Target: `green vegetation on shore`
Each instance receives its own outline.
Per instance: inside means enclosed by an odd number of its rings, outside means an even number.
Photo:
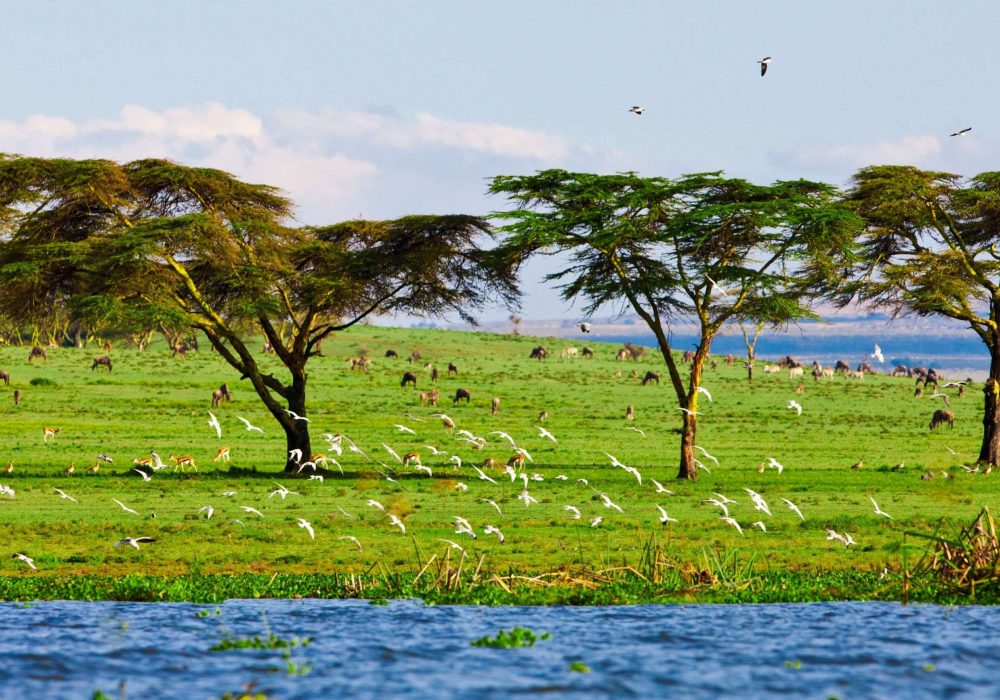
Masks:
[[[985,505],[997,511],[996,477],[965,473],[958,465],[974,461],[980,435],[982,392],[975,386],[951,401],[955,428],[926,429],[939,400],[914,397],[910,380],[883,376],[803,382],[758,371],[751,387],[740,363],[707,370],[704,382],[715,401],[703,403],[698,443],[720,461],[693,482],[675,480],[680,418],[670,391],[631,376],[662,367],[655,359],[616,362],[613,346],[593,342],[361,326],[330,338],[309,371],[312,433],[342,433],[394,473],[347,450],[322,482],[284,476],[284,435],[221,359],[206,350],[181,360],[157,345],[142,353],[115,347],[113,373],[89,369],[95,350],[53,349],[47,363],[27,364],[27,347],[0,348],[0,367],[11,372],[11,386],[1,389],[3,462],[13,462],[13,472],[0,478],[17,496],[0,496],[7,554],[0,561],[2,599],[54,598],[218,601],[232,596],[422,597],[431,602],[614,603],[676,600],[763,601],[902,597],[903,532],[968,525]],[[471,467],[491,456],[505,463],[513,451],[493,430],[505,431],[530,453],[528,492],[540,502],[526,507],[518,498],[524,488],[494,468],[484,468],[497,485],[478,479]],[[146,483],[132,469],[131,461],[148,453],[194,455],[199,471],[160,470]],[[207,423],[211,390],[227,381],[236,399],[214,410],[224,428],[221,441]],[[479,451],[448,433],[432,414],[440,410],[489,443]],[[721,521],[719,509],[703,501],[717,491],[739,502],[729,508],[745,534]],[[420,406],[417,393],[431,389],[428,362],[439,368],[440,408]],[[382,442],[401,454],[417,450],[433,477],[395,463]],[[351,371],[347,359],[366,349],[373,360],[369,372]],[[770,505],[771,517],[753,509],[744,487],[760,493]],[[455,515],[469,519],[479,539],[455,534]],[[427,444],[462,457],[462,469],[430,454]],[[605,451],[641,471],[643,482],[610,464]],[[912,581],[910,599],[948,597]],[[595,358],[560,358],[561,349],[593,347]],[[449,398],[459,386],[472,392],[472,402],[452,407]],[[155,538],[137,549],[112,545],[126,536]],[[541,409],[557,444],[539,436],[535,426]],[[827,528],[854,536],[851,548],[827,539]],[[527,358],[538,343],[553,352],[543,363]],[[231,447],[231,463],[210,462],[220,446]],[[399,387],[404,370],[418,375],[417,389]],[[60,428],[53,445],[42,444],[42,427]],[[301,495],[269,497],[277,482]],[[655,504],[680,522],[661,526]],[[911,561],[928,545],[910,537]],[[11,557],[16,551],[31,556],[37,571]],[[501,529],[505,542],[482,532],[487,523]],[[265,429],[263,434],[245,430],[237,415]],[[89,475],[99,452],[114,458]],[[800,417],[785,407],[792,397],[805,407]],[[405,522],[406,534],[389,524],[388,512]],[[315,541],[296,522],[301,517],[315,527]],[[801,507],[803,521],[782,503],[784,497]],[[501,398],[500,415],[490,415],[490,398]],[[260,357],[267,372],[280,370],[269,356]],[[785,467],[757,472],[772,457]],[[467,550],[464,558],[442,539],[454,540]],[[624,421],[626,405],[635,406],[635,423]],[[574,521],[564,505],[577,506],[583,518]],[[874,514],[870,496],[893,520]],[[419,364],[404,360],[415,349],[423,354]],[[603,507],[601,492],[624,511]],[[140,514],[128,514],[111,500],[118,499]],[[24,394],[18,407],[9,397],[15,388]],[[657,494],[651,478],[675,493]],[[448,362],[457,364],[458,376],[446,376]],[[198,510],[208,504],[215,510],[211,520]],[[413,428],[416,436],[397,431],[396,423]],[[60,499],[57,487],[80,502]],[[387,513],[365,504],[377,500]]]

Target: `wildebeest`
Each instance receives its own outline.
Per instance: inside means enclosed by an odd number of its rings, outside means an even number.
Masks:
[[[594,355],[593,350],[586,346],[582,348],[581,353],[582,357],[587,357],[592,358]]]
[[[725,358],[725,361],[727,366],[731,366],[734,364],[735,360],[735,356],[732,354],[727,354]]]
[[[233,398],[227,383],[223,383],[218,389],[213,391],[212,398],[212,406],[215,407],[220,405],[223,400],[232,402]]]
[[[5,385],[9,386],[10,380],[10,376],[8,372],[4,370],[0,370],[0,380],[2,380]]]
[[[431,376],[431,381],[432,383],[436,383],[439,377],[439,373],[437,367],[433,367],[432,369]]]
[[[398,353],[395,350],[391,349],[386,350],[386,351],[384,356],[387,358],[391,358],[398,357]]]
[[[37,346],[32,347],[29,353],[28,360],[29,363],[32,363],[34,359],[39,358],[47,361],[47,352],[45,348],[35,345]]]
[[[112,371],[112,359],[106,355],[94,358],[91,369],[93,370],[99,367],[106,367],[109,372]]]
[[[405,372],[402,377],[400,385],[401,387],[405,387],[409,382],[416,389],[416,385],[417,377],[413,373],[409,372]]]
[[[529,359],[537,359],[540,361],[544,360],[548,356],[548,351],[542,346],[538,346],[533,348],[530,354]]]
[[[690,350],[685,350],[682,355],[682,363],[687,364],[692,363],[695,357],[695,352]]]
[[[865,373],[873,374],[874,370],[873,366],[869,363],[865,362],[861,362],[857,367],[857,371]]]
[[[835,371],[840,371],[845,372],[850,370],[850,367],[848,363],[842,360],[838,360],[835,364]]]
[[[633,405],[627,405],[625,418],[630,421],[634,421],[635,417],[635,411]]]
[[[471,395],[469,391],[463,388],[460,388],[456,390],[455,396],[453,400],[453,405],[456,405],[461,399],[465,399],[467,405],[471,399]]]
[[[947,423],[951,429],[954,425],[954,414],[950,411],[939,409],[934,412],[929,427],[930,430],[934,430],[939,424]]]
[[[13,393],[13,398],[15,406],[19,405],[21,398],[21,394],[20,390],[15,389]]]
[[[491,414],[495,416],[499,414],[500,410],[500,397],[493,397],[491,404]]]
[[[186,343],[176,343],[172,349],[171,357],[179,355],[184,358],[188,357],[187,356],[187,352],[192,348]]]
[[[658,385],[660,379],[659,374],[648,370],[642,381],[642,385],[646,385],[649,381],[655,381]]]
[[[421,353],[415,349],[411,353],[408,359],[410,363],[419,361],[421,357]]]
[[[363,372],[367,373],[368,370],[371,364],[371,360],[367,357],[350,358],[351,370],[357,369]]]
[[[548,418],[548,414],[547,410],[542,410],[539,414],[538,419],[539,423],[544,421]]]
[[[458,372],[457,366],[453,363],[449,362],[448,367],[447,374],[450,376],[457,376]]]

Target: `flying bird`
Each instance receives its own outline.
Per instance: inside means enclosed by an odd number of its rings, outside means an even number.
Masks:
[[[590,333],[591,327],[590,323],[583,322],[578,325],[582,333]]]
[[[768,56],[756,62],[761,65],[760,74],[762,78],[765,74],[769,65],[772,61],[772,57]]]
[[[113,463],[113,459],[105,454],[103,453],[99,453],[96,458],[107,463]]]
[[[768,532],[767,531],[766,527],[763,521],[756,521],[752,523],[751,522],[751,527],[757,527],[764,532]]]
[[[802,406],[797,402],[795,400],[789,399],[788,404],[786,407],[788,409],[793,409],[797,411],[797,416],[801,416],[802,410]]]
[[[592,527],[596,527],[602,523],[603,519],[601,516],[597,516],[590,521],[590,526]]]
[[[217,418],[210,410],[209,413],[210,419],[208,422],[209,427],[214,428],[217,434],[217,437],[221,439],[222,430]]]
[[[468,520],[460,516],[453,516],[456,528],[455,534],[467,534],[473,539],[479,539]]]
[[[526,488],[518,498],[518,499],[523,501],[526,507],[528,507],[530,503],[538,504],[538,502],[535,498],[530,495]]]
[[[881,349],[877,343],[876,343],[874,347],[874,351],[871,355],[871,357],[877,359],[879,363],[884,363],[884,356]]]
[[[139,542],[154,542],[156,539],[149,537],[126,537],[114,543],[114,547],[116,548],[127,545],[132,547],[137,550],[139,550]]]
[[[55,492],[60,496],[60,498],[68,500],[78,504],[78,501],[74,498],[58,488],[54,488]]]
[[[416,432],[412,429],[404,425],[398,424],[394,424],[394,427],[400,432],[416,435]]]
[[[783,465],[776,460],[772,457],[768,457],[768,467],[771,468],[777,469],[779,476],[783,471]]]
[[[558,443],[558,441],[553,434],[543,427],[541,426],[536,426],[536,428],[539,432],[539,436],[550,440],[554,443]]]
[[[726,516],[719,519],[727,524],[733,527],[742,535],[744,535],[743,529],[735,519],[731,517]]]
[[[882,510],[872,496],[869,496],[870,500],[874,506],[874,510],[875,514],[879,515],[891,520],[892,516]]]
[[[296,522],[299,527],[305,529],[309,534],[311,539],[315,541],[315,536],[313,527],[308,521],[303,518],[297,518]]]
[[[395,514],[389,513],[390,524],[399,528],[404,535],[406,531],[405,524]]]
[[[502,511],[499,505],[494,501],[490,499],[485,498],[480,500],[484,501],[483,502],[487,503],[496,509],[499,514],[502,515]]]
[[[141,470],[137,468],[133,468],[132,472],[133,471],[139,474],[144,482],[148,482],[152,480],[148,474]]]
[[[580,510],[576,506],[570,505],[564,505],[563,509],[572,513],[573,515],[572,519],[577,520],[581,519],[582,516]]]
[[[648,479],[656,488],[656,493],[665,493],[672,496],[674,492],[662,486],[662,484],[654,479]]]
[[[345,540],[352,541],[358,548],[360,552],[363,552],[363,548],[360,542],[357,537],[349,535],[337,536],[337,540]]]
[[[678,407],[678,410],[690,415],[701,415],[701,413],[697,411],[692,411],[686,408],[682,407]]]
[[[487,475],[478,467],[473,466],[473,468],[477,473],[480,479],[488,481],[494,484],[498,484],[495,480]]]
[[[486,525],[484,528],[484,534],[495,534],[500,543],[504,543],[505,537],[503,533],[496,527],[492,525]]]
[[[644,440],[646,436],[644,431],[640,429],[633,426],[626,426],[625,430],[630,430],[636,432],[637,432]]]
[[[785,498],[780,499],[794,512],[804,521],[804,517],[800,509],[795,503],[790,500]]]
[[[600,493],[599,495],[603,503],[606,508],[612,508],[619,512],[619,513],[623,513],[622,508],[613,502],[611,500],[606,494]]]
[[[130,508],[118,500],[113,498],[112,500],[121,507],[124,511],[132,514],[139,515],[138,512]]]
[[[665,525],[669,522],[679,522],[677,519],[670,517],[662,506],[655,504],[655,508],[656,507],[660,514],[660,522]]]
[[[957,137],[964,136],[969,133],[972,129],[972,127],[968,127],[957,131],[950,134],[950,137]]]
[[[237,416],[238,420],[244,423],[247,431],[256,431],[261,433],[265,432],[262,429],[251,424],[248,420],[241,416]]]
[[[756,509],[766,513],[768,516],[772,516],[768,505],[761,495],[748,488],[744,487],[744,490],[750,495]]]
[[[637,115],[641,115],[645,111],[644,107],[637,105],[632,105],[628,111]],[[581,329],[584,332],[589,332],[589,328],[589,324],[581,324]],[[582,325],[588,325],[588,330],[583,330]]]
[[[382,443],[382,447],[392,456],[399,462],[402,463],[402,460],[398,454],[395,450],[384,443]]]
[[[241,506],[241,509],[245,512],[249,514],[253,514],[263,518],[265,517],[263,513],[256,509],[252,507],[248,506]]]
[[[714,402],[711,394],[706,388],[702,386],[698,386],[696,389],[697,392],[705,395],[710,402]]]
[[[719,460],[713,456],[706,450],[700,446],[695,445],[695,449],[699,451],[708,459],[714,462],[716,466],[719,466]]]
[[[384,512],[385,510],[384,506],[379,502],[373,499],[369,499],[365,505],[376,508]]]
[[[37,569],[32,558],[22,553],[14,553],[11,558],[18,559],[23,562],[27,565],[32,569]]]
[[[302,421],[306,422],[310,422],[308,418],[299,415],[293,411],[286,409],[282,409],[294,420]]]
[[[295,464],[299,464],[301,462],[303,454],[301,449],[296,448],[289,451],[289,459],[293,461]]]
[[[206,520],[211,518],[214,512],[214,508],[210,505],[202,506],[198,511],[199,514],[205,511],[206,515]]]
[[[443,538],[438,538],[439,540],[448,544],[450,548],[459,551],[465,555],[465,548],[453,541],[449,539]]]
[[[729,293],[710,277],[706,273],[705,279],[709,282],[711,286],[717,289],[721,292],[723,296],[728,297],[732,296]]]

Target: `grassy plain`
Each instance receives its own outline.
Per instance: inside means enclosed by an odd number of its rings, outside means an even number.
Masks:
[[[717,570],[751,562],[761,576],[874,576],[886,568],[899,571],[903,530],[932,531],[939,523],[968,524],[985,504],[997,511],[998,477],[964,473],[957,465],[974,461],[981,433],[981,390],[974,385],[961,400],[953,393],[954,429],[927,430],[938,399],[914,398],[912,380],[880,376],[805,382],[804,394],[793,392],[799,380],[759,372],[751,386],[740,363],[708,370],[704,382],[715,402],[703,402],[698,442],[720,461],[695,482],[676,482],[679,413],[667,384],[642,386],[631,374],[664,369],[653,353],[637,363],[614,361],[615,347],[595,342],[362,326],[331,338],[309,368],[309,408],[315,451],[326,451],[322,432],[343,433],[370,456],[398,470],[393,482],[381,477],[382,467],[345,450],[342,477],[335,468],[322,483],[283,476],[284,438],[250,390],[218,356],[204,349],[186,359],[172,358],[161,344],[143,352],[115,347],[113,373],[90,369],[96,349],[54,349],[46,363],[27,364],[27,347],[0,348],[0,366],[11,373],[11,385],[0,390],[0,466],[12,461],[13,472],[0,478],[17,496],[0,498],[6,555],[0,561],[5,581],[0,597],[19,597],[17,585],[39,597],[72,596],[69,576],[163,578],[240,574],[272,581],[287,574],[325,577],[332,595],[357,593],[342,577],[365,572],[413,577],[432,555],[458,561],[442,539],[455,540],[468,550],[467,570],[502,575],[640,567],[655,543],[669,567]],[[431,444],[478,466],[489,455],[506,462],[513,452],[492,430],[505,430],[535,458],[525,471],[542,476],[527,487],[538,505],[517,501],[523,486],[488,468],[497,485],[478,479],[470,466],[457,469],[423,447]],[[426,361],[440,368],[441,409],[461,427],[491,439],[482,451],[456,439],[418,402],[418,391],[431,389]],[[195,455],[198,472],[160,471],[145,483],[131,469],[132,459],[150,452]],[[225,381],[233,388],[235,400],[216,410],[224,430],[221,441],[207,423],[211,390]],[[433,478],[399,466],[382,446],[384,442],[399,453],[419,451]],[[738,501],[729,508],[745,534],[720,521],[719,509],[704,502],[715,491]],[[366,348],[374,361],[368,374],[351,371],[346,360]],[[479,534],[478,540],[454,533],[453,516],[468,518]],[[770,503],[771,517],[753,509],[744,486],[759,492]],[[156,538],[139,550],[111,545],[126,535]],[[595,358],[559,358],[561,348],[592,346]],[[611,464],[604,451],[641,470],[643,482]],[[851,534],[858,544],[848,548],[826,537],[827,528]],[[558,445],[539,436],[535,427],[541,409]],[[472,392],[472,403],[452,406],[449,398],[460,386]],[[544,363],[529,359],[530,349],[540,343],[554,352]],[[403,535],[369,499],[404,519]],[[418,389],[399,387],[404,370],[418,374]],[[230,464],[210,462],[222,445],[232,448]],[[661,526],[654,504],[661,504],[678,523]],[[60,428],[53,445],[42,444],[43,426]],[[277,481],[301,495],[269,497]],[[273,594],[303,594],[314,589],[305,588],[274,586]],[[481,531],[489,523],[504,531],[505,544]],[[15,551],[33,556],[37,571],[10,557]],[[802,521],[781,502],[782,496],[796,502],[806,517]],[[245,431],[238,415],[265,429],[263,434]],[[115,458],[89,475],[99,452]],[[295,522],[303,517],[315,527],[315,541]],[[598,493],[607,494],[624,512],[604,507]],[[675,494],[658,494],[649,479],[657,479]],[[772,457],[785,469],[756,471]],[[578,506],[583,519],[573,521],[563,505]],[[802,416],[785,407],[790,398],[803,404]],[[489,414],[493,396],[501,397],[500,416]],[[627,404],[635,405],[636,422],[623,420]],[[894,519],[874,514],[870,496]],[[420,364],[406,362],[412,349],[423,354]],[[208,504],[216,511],[210,520],[197,512]],[[119,508],[113,497],[139,512],[138,517]],[[458,377],[445,375],[449,361],[458,365]],[[261,510],[263,519],[239,509],[245,505]],[[396,423],[412,427],[416,436],[397,431]],[[53,489],[62,489],[79,503],[61,499]],[[13,406],[13,389],[22,391],[21,404]],[[761,519],[767,532],[750,526]],[[401,357],[384,358],[390,347]]]

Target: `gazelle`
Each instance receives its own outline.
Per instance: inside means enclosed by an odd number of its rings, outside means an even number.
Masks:
[[[43,443],[54,442],[56,436],[60,431],[60,429],[55,427],[43,427]]]
[[[221,461],[226,462],[230,460],[230,447],[220,447],[216,455],[213,459],[213,463]]]
[[[168,460],[175,462],[175,468],[180,468],[184,466],[189,466],[197,470],[193,456],[179,456],[171,454]]]
[[[521,453],[517,453],[510,458],[507,463],[507,466],[509,466],[519,470],[525,468],[525,455]]]
[[[420,457],[419,453],[415,452],[407,452],[403,457],[403,466],[416,465],[421,465]]]
[[[154,460],[150,457],[145,458],[135,458],[133,461],[133,465],[136,467],[143,467],[154,468]]]
[[[329,458],[325,454],[321,453],[318,453],[311,455],[310,460],[308,460],[319,466],[327,466],[329,462]]]

